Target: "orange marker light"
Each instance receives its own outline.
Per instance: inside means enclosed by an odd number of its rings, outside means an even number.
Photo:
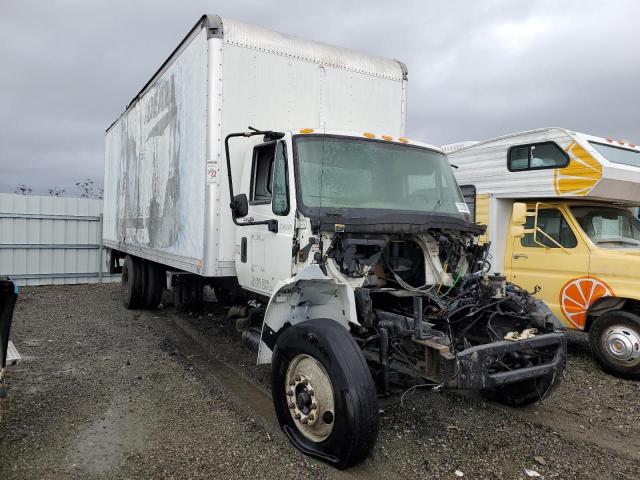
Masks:
[[[364,132],[363,135],[364,137],[369,138],[375,138],[375,134],[368,132]]]
[[[404,143],[409,143],[409,140],[407,138],[401,137],[398,140],[399,142]]]
[[[393,139],[394,138],[388,135],[382,135],[381,138],[387,141],[392,141]]]
[[[614,141],[610,138],[605,139],[608,141],[606,142],[610,142],[610,143]]]
[[[299,133],[306,134],[315,132],[314,131],[314,129],[308,128],[303,129],[299,130]]]

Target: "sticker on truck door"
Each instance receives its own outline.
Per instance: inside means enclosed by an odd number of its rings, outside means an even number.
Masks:
[[[562,312],[572,325],[579,329],[584,329],[586,319],[586,315],[589,307],[602,297],[611,296],[615,296],[610,287],[603,281],[595,277],[588,276],[573,279],[566,283],[560,291],[560,305]]]

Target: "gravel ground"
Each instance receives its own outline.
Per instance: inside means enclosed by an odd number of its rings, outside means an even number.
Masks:
[[[269,368],[255,366],[255,355],[240,346],[239,335],[223,321],[225,311],[211,304],[204,315],[190,319],[168,307],[154,312],[129,312],[122,307],[117,285],[99,286],[40,287],[23,289],[16,308],[12,337],[25,360],[10,370],[10,397],[3,407],[0,425],[0,479],[59,478],[315,478],[457,478],[456,469],[467,478],[529,478],[524,469],[534,470],[545,478],[639,478],[640,465],[640,382],[624,381],[604,374],[593,364],[584,335],[571,335],[565,379],[553,395],[541,404],[518,410],[487,403],[475,394],[418,392],[400,405],[397,398],[381,400],[381,430],[373,455],[362,465],[342,473],[296,452],[276,426],[269,398]]]

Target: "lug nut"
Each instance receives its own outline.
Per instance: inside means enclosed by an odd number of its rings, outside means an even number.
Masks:
[[[313,422],[315,419],[315,417],[313,413],[310,413],[307,418],[308,418],[308,421]]]
[[[317,403],[313,402],[311,405],[311,410],[313,410],[317,409],[318,405],[317,407]]]
[[[309,423],[309,419],[307,418],[305,418],[301,420],[301,424],[302,423],[306,425]]]
[[[302,382],[306,387],[309,383],[309,382],[307,378],[304,378],[302,381]]]
[[[294,391],[292,390],[288,390],[287,392],[287,396],[294,396]]]
[[[296,405],[295,404],[294,402],[290,402],[289,404],[289,408],[292,409],[294,409]]]
[[[301,376],[298,374],[296,374],[294,378],[295,382],[300,382],[301,380]]]
[[[295,380],[294,382],[293,380],[289,382],[289,386],[295,386]]]
[[[312,396],[313,396],[315,392],[314,392],[313,388],[308,388],[307,391],[308,394]]]
[[[298,412],[296,412],[294,416],[295,419],[300,420],[301,416],[302,415]]]

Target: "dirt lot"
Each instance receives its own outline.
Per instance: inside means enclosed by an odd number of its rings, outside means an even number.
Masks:
[[[342,473],[305,457],[291,447],[276,425],[269,393],[269,368],[254,366],[255,355],[241,347],[233,328],[224,324],[224,311],[212,304],[201,318],[188,318],[169,307],[153,312],[130,312],[121,307],[118,285],[23,288],[16,311],[12,336],[25,361],[10,370],[10,400],[4,404],[0,426],[0,479],[116,478],[457,478],[456,469],[467,478],[529,478],[524,469],[534,470],[545,478],[636,478],[640,477],[640,383],[616,379],[601,372],[592,362],[584,337],[572,334],[565,379],[554,395],[543,403],[519,411],[487,403],[473,394],[421,393],[406,398],[402,406],[397,398],[380,400],[382,424],[374,454],[362,465]]]

